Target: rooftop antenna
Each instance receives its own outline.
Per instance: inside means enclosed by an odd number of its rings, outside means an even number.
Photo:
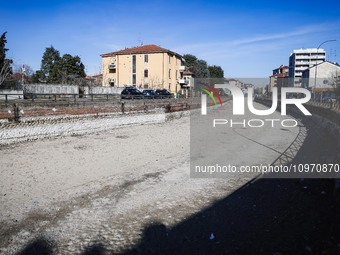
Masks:
[[[329,61],[335,61],[336,57],[336,50],[335,50],[331,48],[330,51],[329,57]]]
[[[139,32],[139,37],[138,41],[140,46],[144,45],[143,44],[142,40],[141,39],[141,32]]]

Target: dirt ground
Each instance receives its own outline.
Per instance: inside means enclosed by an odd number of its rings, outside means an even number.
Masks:
[[[189,117],[162,123],[124,127],[86,135],[76,135],[46,139],[1,147],[0,234],[0,254],[276,254],[339,254],[339,226],[334,195],[334,179],[261,179],[255,175],[246,177],[237,175],[226,178],[189,178]],[[286,131],[272,129],[255,135],[268,148],[246,138],[247,131],[243,130],[242,136],[230,129],[230,143],[236,152],[242,149],[257,152],[261,161],[274,161],[278,155],[272,151],[283,152],[291,145],[297,134],[297,130]],[[295,159],[295,163],[316,161],[322,163],[332,159],[338,148],[331,136],[306,122],[308,133]],[[251,158],[243,164],[251,164],[255,158]]]

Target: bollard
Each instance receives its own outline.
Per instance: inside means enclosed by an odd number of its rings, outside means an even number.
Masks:
[[[20,110],[18,105],[16,104],[14,104],[13,107],[14,118],[13,118],[15,122],[19,122],[20,120]]]
[[[124,115],[125,111],[125,102],[122,102],[121,105],[121,111]]]
[[[166,109],[166,113],[169,113],[171,110],[171,105],[172,104],[168,103],[165,108]]]

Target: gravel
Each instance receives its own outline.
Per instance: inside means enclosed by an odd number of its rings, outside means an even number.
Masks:
[[[16,254],[21,251],[27,254],[36,248],[49,254],[77,254],[97,250],[103,254],[120,253],[136,247],[145,235],[145,229],[155,225],[168,229],[175,228],[195,215],[212,206],[218,201],[232,195],[242,187],[246,187],[256,175],[231,175],[227,178],[190,178],[189,164],[190,152],[190,121],[188,117],[177,119],[181,114],[177,113],[170,118],[163,113],[156,113],[147,115],[139,114],[62,123],[8,128],[0,129],[2,149],[0,160],[1,167],[0,212],[0,254]],[[242,129],[242,137],[230,129],[229,143],[235,162],[241,159],[243,164],[252,164],[256,161],[271,162],[291,144],[297,134],[296,130],[289,133],[274,129],[267,132],[258,131],[251,139],[245,139],[248,130]],[[204,235],[208,243],[213,229],[201,229],[197,235]],[[252,156],[245,158],[242,154],[244,150],[255,153],[261,157]],[[250,204],[252,209],[264,207],[261,200],[255,204]],[[9,144],[36,139],[36,141],[8,146]],[[56,139],[37,139],[43,137],[56,137]],[[267,137],[275,137],[275,143]],[[252,141],[261,140],[261,144]],[[227,218],[231,223],[235,219]]]
[[[92,116],[82,116],[58,118],[45,118],[47,119],[38,118],[23,120],[23,122],[18,125],[0,128],[0,145],[7,145],[20,142],[36,140],[37,139],[61,136],[76,135],[88,134],[125,126],[165,122],[166,118],[165,113],[160,110],[158,112],[147,114],[134,113],[130,114],[120,115],[115,114],[107,117],[102,117],[96,118]]]

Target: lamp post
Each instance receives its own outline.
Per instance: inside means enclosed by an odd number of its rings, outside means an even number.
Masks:
[[[318,52],[320,47],[324,44],[328,42],[332,42],[337,40],[334,39],[332,40],[327,40],[321,43],[317,48],[316,59],[315,72],[314,87],[314,101],[316,98],[316,84],[317,76],[318,60]]]

